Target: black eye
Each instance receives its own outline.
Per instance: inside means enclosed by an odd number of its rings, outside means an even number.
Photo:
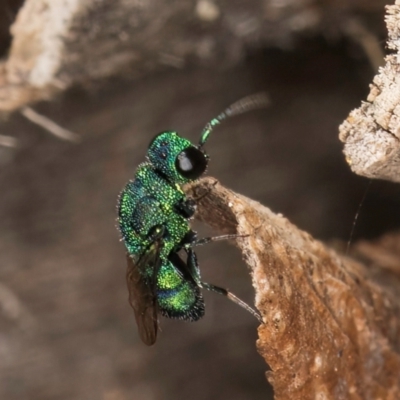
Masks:
[[[203,152],[196,148],[192,146],[187,148],[180,153],[177,158],[175,163],[178,171],[183,177],[189,179],[193,180],[199,178],[205,171],[207,167],[207,159]]]

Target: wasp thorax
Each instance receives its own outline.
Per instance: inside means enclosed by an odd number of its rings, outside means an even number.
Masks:
[[[186,183],[199,177],[205,172],[207,165],[207,159],[203,152],[196,147],[188,140],[180,136],[174,131],[166,131],[157,135],[152,141],[149,146],[148,153],[148,157],[153,166],[172,183]]]

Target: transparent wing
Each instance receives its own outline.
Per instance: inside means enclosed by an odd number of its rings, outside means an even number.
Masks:
[[[159,257],[160,251],[162,246],[160,241],[154,243],[148,251],[136,262],[127,253],[127,273],[126,277],[129,295],[129,302],[133,309],[140,336],[143,342],[147,345],[153,345],[156,341],[158,329],[158,320],[157,315],[158,313],[156,295],[155,291],[156,285],[156,278],[160,265],[161,261]],[[146,281],[140,271],[151,267],[153,271],[150,282]]]

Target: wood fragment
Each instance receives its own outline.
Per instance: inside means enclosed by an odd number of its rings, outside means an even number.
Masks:
[[[400,277],[400,232],[390,232],[373,241],[360,240],[353,246],[351,254],[358,258],[363,260],[365,264],[369,265],[372,268],[379,267],[380,270],[384,269],[399,277]]]
[[[268,46],[291,48],[296,45],[296,37],[304,35],[325,35],[331,38],[344,36],[342,21],[350,16],[368,14],[378,18],[386,0],[359,0],[355,2],[334,2],[327,0],[294,0],[287,2],[249,0],[240,5],[229,1],[193,0],[184,2],[177,0],[167,2],[160,0],[85,0],[25,0],[11,28],[13,38],[6,61],[0,64],[0,112],[11,112],[36,101],[46,99],[72,86],[117,75],[139,77],[147,72],[163,68],[168,65],[181,69],[188,61],[217,67],[234,65],[242,61],[248,48],[264,48]]]
[[[345,143],[344,150],[347,162],[355,173],[368,177],[400,182],[400,76],[398,72],[400,68],[400,0],[396,0],[395,5],[387,6],[386,22],[388,31],[388,38],[387,47],[394,52],[385,57],[386,65],[381,68],[370,86],[370,92],[365,102],[357,109],[353,110],[339,128],[339,139]]]
[[[207,190],[211,193],[200,200],[197,217],[220,231],[250,236],[236,240],[250,269],[256,294],[256,305],[264,318],[264,325],[259,327],[258,349],[271,369],[267,374],[267,378],[274,387],[275,399],[383,399],[392,400],[400,398],[400,306],[399,295],[400,283],[399,279],[377,280],[368,267],[347,257],[338,254],[296,227],[281,215],[277,215],[258,203],[218,185],[214,186],[215,179],[205,178],[191,187],[190,192],[198,197]]]

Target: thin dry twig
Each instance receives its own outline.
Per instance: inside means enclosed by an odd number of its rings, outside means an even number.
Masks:
[[[35,124],[40,126],[55,136],[63,140],[74,142],[81,142],[81,137],[77,134],[66,129],[60,126],[53,121],[46,117],[38,113],[29,107],[25,107],[21,109],[21,114],[26,118]]]
[[[378,72],[379,67],[383,66],[384,62],[384,53],[382,47],[376,34],[367,29],[363,23],[357,18],[353,17],[346,20],[344,24],[344,30],[347,35],[355,42],[359,44],[363,49],[374,71]]]

